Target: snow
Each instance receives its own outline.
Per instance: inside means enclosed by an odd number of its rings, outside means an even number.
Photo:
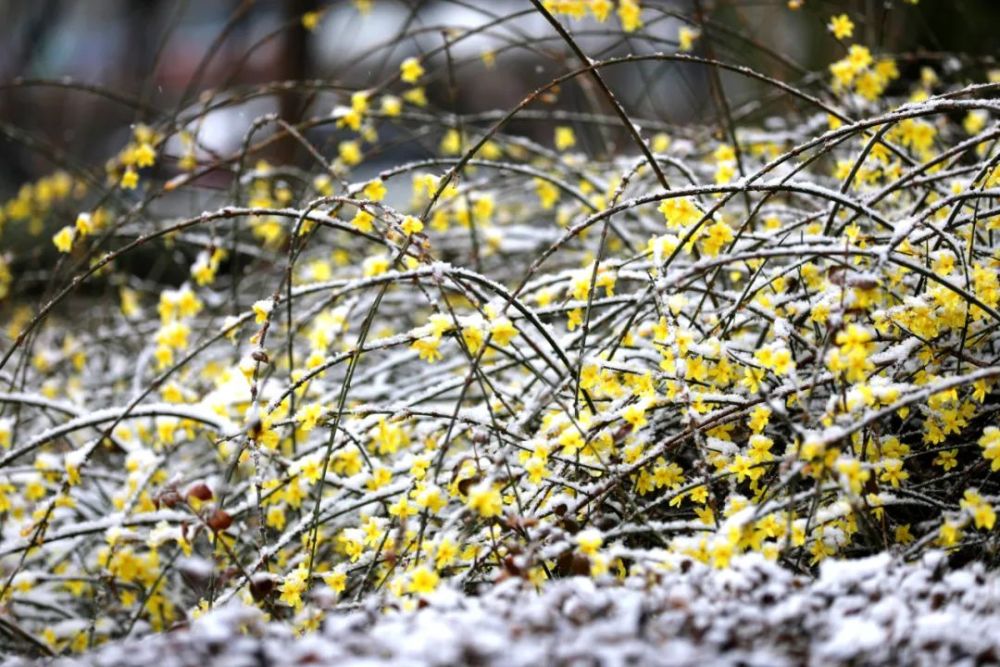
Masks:
[[[835,631],[833,636],[822,647],[822,653],[826,659],[844,661],[861,656],[878,648],[886,640],[886,634],[882,627],[872,620],[853,618],[846,618]]]
[[[760,665],[891,665],[983,664],[1000,657],[1000,577],[974,564],[941,577],[944,556],[934,553],[916,563],[905,564],[885,554],[859,560],[823,562],[815,580],[755,556],[739,557],[728,570],[715,570],[695,562],[679,559],[675,569],[643,571],[639,566],[627,580],[573,578],[551,582],[539,593],[517,578],[498,583],[480,597],[444,587],[423,599],[415,610],[402,611],[392,599],[370,600],[345,612],[331,609],[319,631],[296,638],[286,624],[266,621],[263,613],[234,600],[169,633],[108,644],[85,656],[55,660],[57,667],[127,666],[192,667],[253,665],[422,666],[467,664],[488,665]],[[4,667],[24,667],[31,661],[16,659],[4,663]]]

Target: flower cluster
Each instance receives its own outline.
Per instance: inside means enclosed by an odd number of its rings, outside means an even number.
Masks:
[[[27,187],[2,209],[9,227],[59,219],[52,241],[69,268],[52,274],[51,302],[33,310],[12,276],[13,255],[0,255],[0,302],[6,301],[0,362],[0,603],[42,647],[73,650],[139,628],[163,629],[237,596],[305,632],[340,602],[378,593],[385,606],[411,608],[443,585],[464,588],[516,577],[540,586],[557,577],[653,575],[683,555],[720,568],[747,551],[804,571],[825,559],[894,550],[907,557],[938,547],[964,558],[995,558],[1000,433],[995,425],[1000,377],[1000,175],[995,100],[929,69],[900,97],[888,93],[900,75],[892,58],[854,43],[831,68],[835,83],[787,98],[802,105],[803,123],[730,126],[724,141],[709,128],[638,119],[622,132],[634,149],[604,150],[617,114],[555,112],[550,98],[573,83],[559,78],[531,93],[516,111],[553,121],[541,141],[516,134],[506,114],[435,114],[429,83],[448,81],[446,49],[398,59],[385,79],[364,90],[326,90],[297,128],[275,126],[275,132],[305,144],[322,168],[266,162],[252,130],[239,153],[212,158],[233,181],[210,207],[194,196],[194,150],[167,157],[163,145],[199,146],[197,132],[169,123],[134,128],[130,144],[108,166],[108,193],[138,187],[138,171],[156,165],[144,202],[97,196],[61,172]],[[541,2],[552,20],[619,17],[623,31],[641,34],[655,14],[634,0]],[[131,274],[123,262],[145,248],[178,268],[172,281]],[[695,50],[714,37],[708,24],[682,31],[677,51]],[[410,137],[427,157],[386,162],[401,137]],[[106,298],[72,305],[82,283],[98,285]],[[852,20],[823,17],[840,41],[853,36]],[[691,57],[655,51],[641,57],[684,63]],[[318,30],[324,15],[303,16],[303,26]],[[56,622],[66,613],[90,620],[82,625]],[[491,67],[492,57],[463,62],[463,67]]]

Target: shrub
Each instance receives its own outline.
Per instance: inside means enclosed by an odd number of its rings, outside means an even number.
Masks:
[[[653,2],[533,2],[559,74],[506,112],[460,115],[431,104],[425,85],[451,86],[457,70],[483,68],[532,42],[507,31],[523,13],[496,18],[490,26],[510,43],[482,59],[456,59],[449,50],[474,31],[447,31],[442,45],[396,62],[399,70],[361,90],[316,81],[225,91],[136,127],[100,182],[93,171],[61,171],[26,186],[2,208],[6,231],[55,225],[37,240],[59,255],[38,289],[15,249],[0,260],[0,297],[8,301],[0,359],[0,499],[3,630],[32,651],[74,650],[145,627],[160,630],[238,596],[305,631],[328,611],[379,594],[389,606],[412,607],[440,585],[471,591],[496,580],[650,575],[690,557],[723,569],[736,554],[753,550],[803,572],[824,559],[893,550],[910,559],[933,547],[995,563],[1000,430],[996,427],[1000,293],[996,74],[975,62],[957,71],[908,59],[904,78],[895,59],[856,42],[849,17],[822,17],[846,54],[817,77],[789,83],[708,54],[721,28],[685,15],[668,52],[651,40],[628,55],[589,60],[575,39],[584,12],[625,41],[674,16]],[[614,96],[605,75],[651,62],[696,70],[712,79],[717,125],[674,125],[638,116]],[[269,114],[248,122],[239,151],[215,155],[203,145],[199,123],[214,111],[287,89],[337,100],[333,112],[316,104],[299,123]],[[760,105],[732,108],[719,85],[718,72],[761,84],[790,110],[761,123]],[[185,271],[179,282],[141,276],[127,263],[139,255]],[[563,109],[551,101],[575,85],[589,92],[592,109]],[[260,156],[280,141],[295,144],[303,159],[272,165]],[[550,141],[540,142],[509,129],[519,119],[544,127]],[[427,149],[422,158],[392,161],[399,141]]]

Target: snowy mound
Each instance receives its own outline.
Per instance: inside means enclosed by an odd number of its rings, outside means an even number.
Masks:
[[[557,665],[779,665],[894,664],[920,665],[995,664],[1000,658],[1000,577],[974,564],[960,571],[947,571],[942,556],[932,553],[916,564],[900,564],[883,555],[859,561],[827,561],[814,581],[756,557],[740,557],[729,570],[714,570],[686,561],[678,569],[619,584],[602,585],[586,578],[552,582],[540,595],[513,579],[476,598],[440,589],[414,612],[382,611],[372,606],[328,617],[321,631],[295,638],[285,626],[266,622],[258,611],[235,604],[219,608],[179,630],[121,644],[108,645],[82,657],[57,661],[59,667],[79,665],[185,667],[260,665]],[[9,666],[29,664],[15,659]]]

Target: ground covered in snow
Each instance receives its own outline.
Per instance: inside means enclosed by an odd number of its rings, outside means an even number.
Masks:
[[[805,578],[755,556],[739,558],[729,570],[715,570],[687,561],[675,570],[612,585],[581,578],[554,581],[539,594],[526,589],[520,580],[508,580],[481,596],[463,596],[442,587],[412,612],[378,610],[373,597],[368,606],[340,614],[331,613],[319,631],[296,639],[285,625],[267,623],[258,611],[234,604],[219,608],[183,629],[101,648],[79,658],[57,660],[56,665],[192,667],[255,665],[614,665],[829,665],[846,664],[967,665],[996,664],[1000,659],[1000,577],[976,564],[957,570],[948,569],[941,554],[928,553],[920,563],[902,564],[884,555],[856,561],[825,561],[816,579]],[[13,660],[4,667],[29,665],[25,660]]]

